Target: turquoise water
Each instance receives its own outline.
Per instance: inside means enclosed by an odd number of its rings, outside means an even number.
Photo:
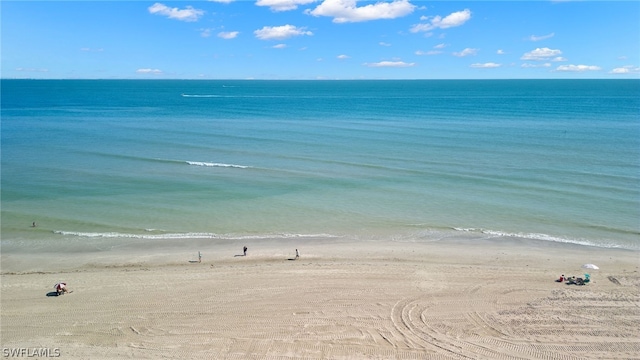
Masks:
[[[640,250],[640,80],[326,81],[2,80],[2,194],[2,244],[109,238],[181,239],[190,238],[334,237],[396,239],[423,241],[469,233],[476,237],[518,237]]]

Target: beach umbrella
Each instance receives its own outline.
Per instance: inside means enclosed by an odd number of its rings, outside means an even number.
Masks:
[[[583,267],[581,268],[590,269],[599,269],[599,267],[593,264],[585,264],[581,266]]]

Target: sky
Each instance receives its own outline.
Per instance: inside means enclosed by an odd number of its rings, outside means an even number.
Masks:
[[[0,77],[42,79],[279,79],[283,80],[418,79],[640,79],[640,1],[460,1],[386,0],[373,1],[339,0],[90,1],[4,1],[0,1],[1,35]]]

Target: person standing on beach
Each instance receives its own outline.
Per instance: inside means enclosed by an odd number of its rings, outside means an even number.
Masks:
[[[248,248],[245,246],[244,246],[243,250],[244,256],[246,256]]]

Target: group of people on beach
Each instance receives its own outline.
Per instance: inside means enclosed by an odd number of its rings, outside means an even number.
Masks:
[[[198,261],[190,260],[190,262],[195,263],[195,262],[200,263],[202,262],[202,255],[200,251],[198,253]],[[237,256],[247,256],[248,247],[247,246],[243,246],[243,254],[241,255],[234,255]],[[295,258],[288,260],[295,260],[299,258],[300,256],[298,249],[295,249]]]
[[[67,285],[65,282],[59,282],[54,286],[55,292],[56,290],[56,295],[62,295],[68,292]],[[198,253],[198,260],[196,261],[189,261],[192,262],[196,262],[201,263],[202,259],[202,255],[200,251]],[[247,246],[243,246],[243,256],[246,256],[248,250]],[[295,249],[295,259],[297,259],[300,257],[298,249]],[[33,225],[35,228],[35,221]]]
[[[584,278],[572,276],[571,277],[567,277],[563,273],[556,281],[556,282],[565,283],[569,285],[573,284],[578,285],[585,285],[585,284],[590,282],[590,274],[584,274]]]
[[[246,256],[247,254],[247,250],[248,250],[247,246],[244,246],[243,249],[243,256]],[[295,249],[295,254],[296,252],[295,259],[297,259],[301,256],[299,256],[299,252],[298,249]]]

